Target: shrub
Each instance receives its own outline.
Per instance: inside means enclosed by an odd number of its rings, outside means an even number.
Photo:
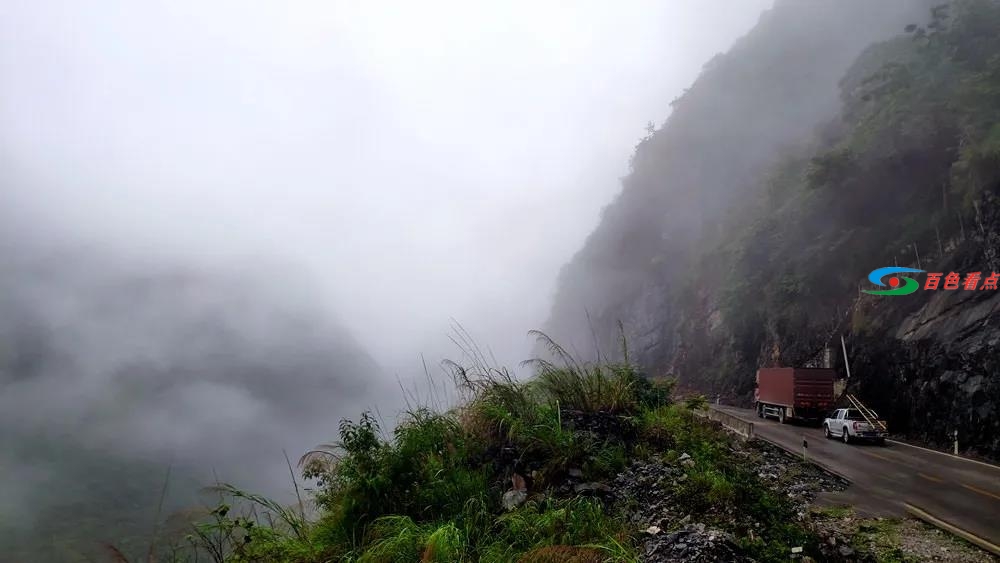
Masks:
[[[460,515],[468,500],[488,491],[489,466],[470,466],[466,461],[475,454],[477,447],[453,415],[436,413],[423,409],[410,412],[395,430],[391,441],[382,440],[378,423],[367,412],[357,424],[348,420],[341,423],[341,439],[335,446],[322,449],[304,458],[307,476],[319,477],[321,489],[316,498],[319,504],[330,512],[352,539],[378,518],[389,515],[406,516],[420,523]]]
[[[636,368],[627,362],[627,350],[625,354],[626,361],[622,363],[603,363],[587,364],[579,362],[543,332],[533,330],[530,334],[534,335],[562,365],[557,365],[545,359],[537,358],[525,363],[536,367],[536,382],[548,398],[558,403],[561,408],[589,413],[633,413],[639,406],[639,391],[650,392],[650,387],[644,384]]]
[[[379,519],[373,524],[366,547],[357,558],[358,563],[386,563],[409,562],[434,563],[455,563],[468,560],[468,547],[463,534],[455,524],[450,522],[439,525],[427,524],[421,525],[404,516],[387,516]]]
[[[517,558],[520,553],[551,554],[557,552],[571,552],[581,555],[587,551],[564,549],[568,546],[588,548],[605,553],[601,560],[618,557],[634,560],[631,549],[632,540],[625,531],[623,525],[608,515],[598,500],[584,498],[576,498],[563,501],[548,499],[544,501],[531,501],[514,511],[499,517],[494,528],[494,541],[480,552],[482,562],[530,561],[531,559]],[[558,550],[542,550],[538,548],[560,546]]]
[[[592,498],[556,498],[569,468],[581,468],[587,480],[601,480],[619,473],[640,451],[676,460],[683,452],[695,459],[685,478],[669,485],[674,501],[698,517],[740,534],[741,527],[755,531],[740,541],[745,551],[765,561],[786,553],[788,545],[804,545],[813,539],[791,520],[788,501],[762,487],[753,471],[737,463],[729,450],[729,437],[716,425],[694,414],[706,405],[703,397],[694,397],[681,404],[671,404],[672,380],[648,381],[626,363],[583,366],[567,355],[561,368],[539,361],[540,371],[530,382],[515,381],[505,370],[484,367],[481,361],[472,371],[454,366],[453,376],[469,395],[465,407],[445,413],[414,408],[388,436],[369,412],[356,421],[341,421],[338,441],[309,453],[300,462],[307,477],[318,478],[319,491],[314,495],[322,512],[318,522],[306,522],[303,509],[286,509],[270,501],[232,489],[226,493],[278,517],[264,525],[246,515],[230,516],[228,504],[219,506],[213,520],[200,526],[202,546],[219,547],[212,555],[214,562],[276,561],[294,563],[329,561],[384,562],[557,562],[636,561],[635,541],[623,520],[613,517],[599,500]],[[500,498],[514,471],[530,481],[531,500],[509,512],[501,512]]]

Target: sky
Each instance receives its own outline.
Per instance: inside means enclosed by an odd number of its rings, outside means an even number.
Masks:
[[[599,2],[537,0],[496,2],[174,1],[169,2],[12,0],[0,7],[0,162],[8,172],[3,189],[23,226],[51,240],[93,246],[141,261],[263,265],[277,286],[307,284],[315,290],[316,308],[333,312],[388,373],[420,371],[422,353],[430,362],[455,355],[449,328],[455,319],[512,367],[530,352],[526,331],[543,325],[560,268],[578,250],[619,188],[631,153],[650,121],[661,125],[672,101],[693,81],[704,63],[750,29],[770,0],[699,0]]]

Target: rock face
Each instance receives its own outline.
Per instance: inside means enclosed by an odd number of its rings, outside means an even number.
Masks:
[[[875,296],[863,299],[857,307],[866,321],[848,340],[852,373],[857,381],[852,385],[861,396],[890,423],[890,431],[935,446],[952,449],[954,431],[958,430],[960,450],[964,453],[1000,460],[1000,337],[1000,290],[943,290],[934,291],[920,291],[903,299],[879,299]],[[1000,232],[1000,198],[988,193],[977,205],[982,227],[939,260],[925,267],[928,271],[970,273],[1000,271],[993,255],[995,231]]]
[[[888,420],[892,433],[947,447],[956,429],[962,451],[1000,460],[1000,356],[994,352],[1000,339],[1000,290],[938,290],[891,296],[863,294],[871,270],[893,264],[942,273],[1000,272],[1000,169],[996,165],[1000,117],[995,98],[982,93],[1000,90],[1000,74],[991,70],[1000,52],[1000,39],[980,22],[1000,22],[1000,3],[959,1],[942,10],[923,3],[878,2],[879,14],[867,12],[873,4],[830,3],[820,22],[810,3],[780,3],[728,53],[711,61],[691,89],[675,103],[669,122],[639,143],[621,192],[583,248],[562,271],[547,332],[568,347],[611,355],[619,346],[618,321],[624,325],[630,357],[649,374],[677,376],[680,386],[746,405],[752,401],[756,368],[767,366],[814,366],[846,336],[853,375],[848,388]],[[847,373],[839,350],[832,354],[835,368]]]
[[[783,2],[763,14],[757,26],[731,48],[705,64],[701,75],[684,95],[671,103],[672,114],[663,127],[639,142],[621,193],[603,210],[601,222],[577,255],[563,268],[547,330],[569,349],[591,352],[597,339],[603,355],[618,350],[617,320],[626,322],[630,344],[651,365],[668,364],[678,345],[672,326],[686,304],[701,298],[697,293],[678,295],[677,286],[690,278],[697,263],[696,251],[705,244],[702,238],[718,238],[723,219],[733,212],[747,209],[758,195],[753,188],[783,148],[808,137],[818,126],[836,115],[839,107],[837,82],[866,45],[898,33],[909,23],[925,20],[932,1],[922,0],[886,0],[876,3],[860,0]]]
[[[953,432],[958,431],[960,449],[964,453],[995,459],[1000,458],[1000,379],[997,375],[1000,364],[1000,351],[993,345],[1000,335],[994,326],[984,326],[967,341],[925,340],[916,341],[896,340],[867,335],[854,338],[855,357],[852,362],[852,370],[861,375],[858,391],[890,424],[890,431],[945,449],[952,448]]]

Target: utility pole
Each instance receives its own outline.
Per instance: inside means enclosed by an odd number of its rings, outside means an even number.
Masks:
[[[843,352],[845,363],[845,367],[847,375],[847,379],[851,378],[850,377],[850,370],[848,357],[846,349],[846,344],[843,335],[841,335],[842,350]]]
[[[954,455],[959,455],[958,431],[957,428],[956,428],[953,433],[954,441]]]

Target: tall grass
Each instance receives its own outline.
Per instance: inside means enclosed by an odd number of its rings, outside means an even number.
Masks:
[[[636,389],[641,379],[634,367],[627,363],[616,364],[600,363],[587,364],[579,362],[546,334],[540,331],[531,331],[532,335],[548,350],[558,363],[539,358],[528,360],[525,364],[536,367],[536,383],[546,395],[564,408],[585,412],[628,413],[634,412],[638,405]]]
[[[759,491],[754,476],[732,462],[725,434],[693,415],[691,410],[704,405],[696,398],[686,406],[671,404],[672,381],[650,381],[629,363],[580,363],[543,333],[533,333],[548,348],[551,358],[534,360],[535,376],[523,381],[498,366],[461,330],[455,340],[468,347],[464,363],[444,363],[465,402],[445,411],[412,406],[389,433],[370,412],[340,424],[338,440],[307,453],[298,461],[304,475],[317,485],[310,498],[319,510],[319,519],[308,521],[301,497],[297,506],[285,507],[227,485],[216,488],[225,499],[196,528],[190,539],[197,552],[216,562],[384,562],[637,561],[637,540],[627,526],[600,500],[561,493],[571,469],[579,469],[587,480],[607,480],[619,472],[636,456],[661,455],[673,460],[684,451],[697,461],[671,495],[683,509],[709,521],[748,501],[757,505],[745,512],[764,517],[765,530],[780,530],[780,515],[787,516],[787,505]],[[747,540],[747,551],[755,553],[777,553],[799,530],[792,525],[777,543],[768,539]],[[524,504],[506,512],[500,499],[513,483],[522,483],[530,497]]]

